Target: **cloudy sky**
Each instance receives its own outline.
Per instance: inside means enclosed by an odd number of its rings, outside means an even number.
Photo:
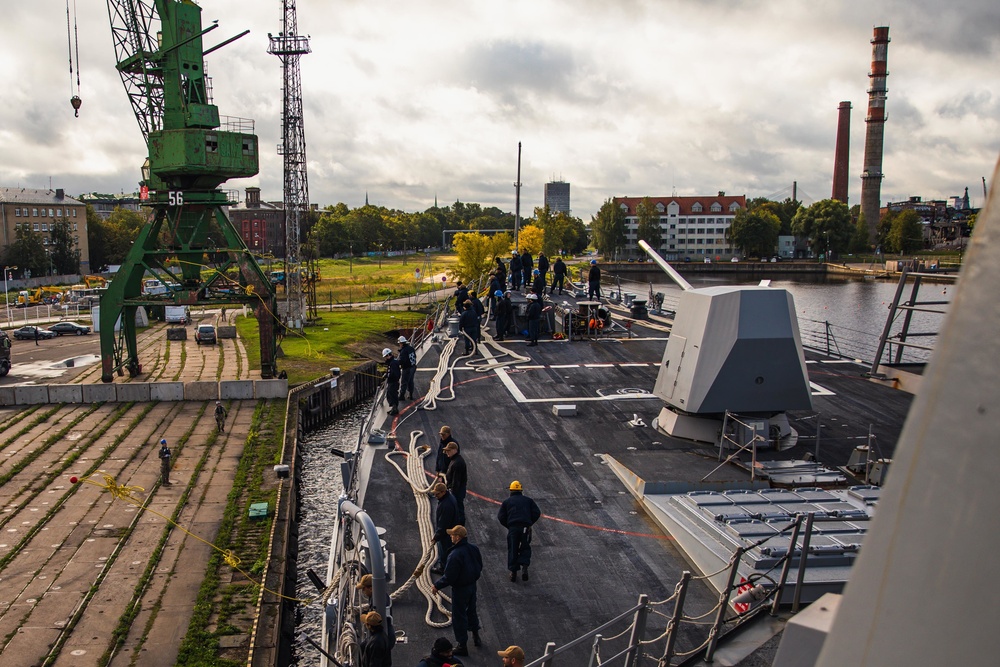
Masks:
[[[299,33],[310,35],[313,53],[301,58],[310,199],[322,207],[342,201],[354,208],[365,201],[410,211],[461,200],[513,210],[518,141],[522,142],[522,213],[542,204],[544,182],[559,179],[571,182],[573,213],[587,221],[608,196],[728,194],[785,198],[795,180],[806,203],[830,197],[838,104],[852,101],[850,204],[859,203],[872,27],[890,25],[888,97],[882,201],[957,196],[968,186],[973,205],[982,204],[982,176],[990,180],[1000,147],[1000,4],[993,0],[956,0],[945,5],[929,0],[756,0],[297,0]],[[64,188],[70,193],[134,191],[146,150],[116,70],[105,2],[69,0],[77,6],[82,110],[75,119],[68,100],[77,88],[69,73],[65,0],[4,3],[0,33],[0,187]],[[255,119],[262,152],[260,175],[226,184],[234,189],[258,184],[267,200],[281,200],[280,118],[282,77],[278,59],[266,53],[268,32],[280,32],[281,0],[201,0],[204,25],[219,18],[220,28],[204,38],[207,47],[249,28],[251,34],[206,57],[220,113]]]

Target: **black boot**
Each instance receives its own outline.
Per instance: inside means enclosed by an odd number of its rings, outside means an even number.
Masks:
[[[468,656],[469,654],[468,650],[465,644],[458,644],[453,650],[453,655],[462,656]]]
[[[472,631],[474,646],[481,647],[482,643],[478,630],[474,630]]]
[[[529,581],[528,566],[524,566],[523,568],[522,575],[522,580],[524,581]]]

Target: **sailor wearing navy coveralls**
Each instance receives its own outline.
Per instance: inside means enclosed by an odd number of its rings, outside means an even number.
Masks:
[[[507,539],[508,551],[508,568],[511,582],[516,582],[518,569],[523,569],[522,580],[527,581],[529,577],[528,570],[531,558],[531,527],[541,516],[540,509],[532,498],[523,495],[523,488],[520,482],[516,480],[509,485],[510,496],[502,503],[498,512],[498,520],[508,531]]]
[[[475,645],[480,647],[481,643],[479,634],[480,624],[476,607],[477,591],[477,583],[482,571],[482,557],[479,549],[468,541],[466,528],[462,525],[457,525],[447,531],[451,538],[453,545],[448,554],[444,574],[433,585],[432,594],[448,586],[452,586],[452,624],[457,645],[454,651],[455,655],[468,655],[467,643],[469,630],[471,631]]]

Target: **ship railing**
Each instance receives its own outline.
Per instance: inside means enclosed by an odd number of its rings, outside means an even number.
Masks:
[[[671,596],[661,601],[650,601],[648,595],[640,595],[637,604],[601,625],[561,646],[548,642],[542,655],[524,667],[551,667],[562,662],[556,658],[584,644],[590,643],[588,667],[615,665],[634,667],[652,661],[659,667],[669,667],[675,658],[683,665],[702,660],[711,664],[722,637],[761,614],[778,615],[781,606],[790,593],[792,613],[800,610],[814,523],[823,520],[836,521],[837,517],[821,518],[812,513],[796,515],[777,535],[790,534],[786,553],[765,572],[752,574],[738,581],[740,563],[746,553],[774,539],[776,535],[770,535],[754,543],[737,548],[728,563],[716,573],[695,576],[689,571],[684,571]],[[712,609],[691,615],[686,613],[687,593],[692,582],[705,581],[724,576],[726,580]],[[661,633],[651,638],[646,637],[651,615],[666,619]],[[602,634],[627,620],[629,625],[610,637]],[[564,664],[580,664],[579,650]],[[797,560],[797,572],[790,583],[791,568]],[[682,640],[693,647],[680,650],[678,641]],[[602,649],[616,651],[613,655],[602,655]]]
[[[911,363],[926,363],[934,350],[934,344],[950,306],[950,300],[935,298],[921,301],[920,290],[924,278],[932,279],[937,287],[942,281],[957,282],[957,276],[932,273],[909,272],[904,268],[902,272],[874,355],[869,375],[879,377],[881,365],[899,365]],[[922,331],[916,331],[915,313],[922,314]],[[908,284],[910,288],[909,296],[904,298],[904,293]],[[925,330],[930,326],[934,330]]]

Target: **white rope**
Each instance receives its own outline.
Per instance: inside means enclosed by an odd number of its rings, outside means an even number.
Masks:
[[[415,584],[426,600],[425,622],[429,627],[440,628],[448,627],[451,623],[451,613],[443,603],[452,601],[447,595],[441,593],[434,595],[431,590],[433,586],[429,570],[426,566],[434,555],[436,547],[432,540],[434,531],[428,494],[431,486],[427,484],[423,461],[431,450],[427,447],[417,448],[416,442],[424,433],[418,430],[410,433],[410,441],[407,452],[397,449],[386,452],[385,459],[396,468],[410,488],[414,497],[422,556],[413,574],[391,597],[395,599]],[[392,456],[406,454],[406,472],[402,469]],[[447,619],[444,621],[434,621],[435,610]]]

